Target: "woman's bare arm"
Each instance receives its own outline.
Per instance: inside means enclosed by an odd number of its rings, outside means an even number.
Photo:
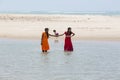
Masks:
[[[63,33],[64,34],[60,34],[57,36],[63,36],[65,34]]]
[[[49,34],[49,36],[56,37],[58,36],[55,35]]]
[[[72,33],[71,37],[73,37],[75,34],[76,33]]]

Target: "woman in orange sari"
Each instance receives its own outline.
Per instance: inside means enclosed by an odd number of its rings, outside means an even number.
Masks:
[[[49,34],[49,29],[47,28],[45,28],[45,32],[42,33],[41,42],[42,52],[48,52],[46,51],[50,49],[49,46],[48,40],[49,36],[52,36],[57,37],[54,35]]]

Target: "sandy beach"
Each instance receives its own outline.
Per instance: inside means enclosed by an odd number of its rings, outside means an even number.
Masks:
[[[19,38],[26,39],[40,39],[41,35],[41,34],[44,30],[45,27],[47,27],[50,29],[50,33],[53,34],[52,30],[55,29],[56,29],[58,33],[62,34],[63,33],[67,30],[67,27],[71,27],[73,32],[77,35],[72,39],[87,40],[120,40],[120,16],[118,15],[111,15],[113,16],[107,15],[70,15],[52,14],[41,14],[37,15],[33,14],[0,14],[0,37],[3,38],[16,38],[21,39]],[[64,37],[59,37],[62,38]]]

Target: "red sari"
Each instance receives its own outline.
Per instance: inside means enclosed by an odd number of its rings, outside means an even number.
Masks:
[[[73,51],[73,47],[71,39],[70,35],[71,37],[72,32],[70,33],[66,32],[64,33],[65,35],[65,42],[64,47],[64,51]]]

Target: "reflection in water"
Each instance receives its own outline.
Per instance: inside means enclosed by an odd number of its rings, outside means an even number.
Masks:
[[[43,52],[40,54],[42,62],[44,63],[48,63],[49,61],[48,56],[48,52]]]
[[[74,46],[74,51],[72,52],[64,52],[63,50],[63,46],[64,46],[62,41],[59,41],[59,43],[55,44],[54,41],[50,41],[50,48],[51,48],[48,53],[41,53],[36,51],[40,51],[39,46],[39,41],[20,41],[21,40],[17,41],[7,40],[5,41],[0,41],[0,80],[2,79],[3,80],[107,80],[118,80],[120,79],[119,75],[120,75],[120,50],[120,43],[118,42],[98,42],[92,41],[94,42],[88,41],[89,42],[85,41],[86,42],[79,41],[73,42]],[[15,46],[10,46],[13,45]]]
[[[67,51],[69,52],[65,51],[64,54],[68,56],[72,55],[72,52]]]
[[[53,41],[56,43],[58,43],[60,41],[56,39],[56,40]]]
[[[41,55],[45,56],[50,52],[41,52]]]

